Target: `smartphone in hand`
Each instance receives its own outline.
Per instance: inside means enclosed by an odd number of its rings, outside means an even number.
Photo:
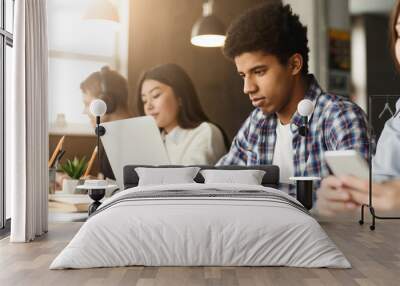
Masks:
[[[357,177],[361,179],[369,179],[369,167],[368,163],[357,151],[353,150],[342,150],[338,151],[327,151],[324,153],[325,159],[330,169],[335,176],[352,176]]]

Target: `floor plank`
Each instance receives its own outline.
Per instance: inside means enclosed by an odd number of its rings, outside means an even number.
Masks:
[[[11,285],[64,285],[68,286],[77,285],[125,285],[148,286],[178,286],[183,285],[206,286],[225,285],[229,286],[300,285],[310,286],[329,285],[359,285],[364,286],[399,285],[397,278],[400,271],[400,221],[379,221],[375,232],[370,231],[367,225],[359,226],[356,221],[346,222],[321,222],[322,226],[331,238],[345,254],[352,264],[353,268],[348,270],[338,269],[314,269],[278,267],[127,267],[75,270],[64,270],[50,271],[48,267],[57,254],[62,250],[83,224],[79,222],[59,223],[51,223],[49,233],[31,243],[9,243],[8,238],[0,240],[0,285],[4,286]]]

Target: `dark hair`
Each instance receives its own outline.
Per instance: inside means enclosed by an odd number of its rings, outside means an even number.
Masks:
[[[137,85],[136,105],[139,115],[144,115],[144,108],[141,93],[143,82],[148,79],[152,79],[167,85],[172,88],[174,95],[181,101],[181,107],[179,108],[177,121],[179,126],[185,129],[195,128],[205,121],[209,121],[202,108],[192,81],[187,73],[179,66],[175,64],[164,64],[155,67],[143,73],[140,78]]]
[[[298,53],[303,57],[303,61],[302,74],[308,74],[308,54],[309,52],[307,34],[307,29],[299,20],[299,16],[293,13],[290,6],[274,2],[270,3],[264,3],[248,10],[232,22],[228,30],[224,48],[224,53],[228,58],[232,59],[246,52],[253,52],[262,51],[268,54],[275,55],[282,64],[286,64],[288,60],[293,54]]]
[[[390,48],[393,59],[394,59],[396,68],[400,71],[400,65],[399,61],[396,57],[395,46],[398,35],[399,36],[396,30],[397,19],[399,15],[400,11],[400,0],[397,0],[392,11],[390,21],[389,32]]]
[[[127,80],[120,74],[116,71],[112,70],[107,66],[103,66],[101,70],[93,73],[88,76],[80,85],[81,90],[85,93],[89,93],[93,96],[100,99],[104,100],[107,106],[107,114],[113,113],[119,108],[127,108],[128,94]]]

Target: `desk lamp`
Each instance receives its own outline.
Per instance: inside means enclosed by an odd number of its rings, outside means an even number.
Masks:
[[[103,100],[99,99],[96,99],[91,102],[90,107],[90,111],[93,116],[95,116],[96,120],[96,125],[95,132],[97,136],[97,142],[98,158],[99,168],[101,165],[101,152],[99,144],[100,144],[100,136],[104,135],[106,131],[104,127],[100,125],[100,117],[104,115],[106,112],[107,108],[106,104]]]
[[[96,126],[95,131],[97,138],[97,151],[98,149],[97,155],[99,167],[99,171],[101,168],[101,157],[100,140],[100,136],[104,135],[106,131],[104,127],[100,125],[100,117],[106,113],[107,107],[106,103],[100,99],[96,99],[91,102],[90,107],[90,111],[92,115],[96,117]],[[107,184],[105,180],[90,180],[89,186],[87,187],[88,191],[89,197],[95,201],[89,206],[89,216],[96,210],[101,203],[99,201],[104,197]],[[85,182],[85,188],[89,182]]]
[[[299,132],[300,136],[304,137],[305,143],[304,158],[305,162],[304,167],[303,176],[297,177],[292,177],[289,179],[296,181],[296,196],[297,200],[301,202],[307,209],[311,209],[313,204],[312,194],[313,184],[313,180],[318,180],[321,178],[315,177],[306,177],[306,172],[307,154],[307,139],[309,131],[308,122],[309,118],[312,114],[314,110],[314,105],[312,101],[308,99],[303,99],[298,103],[297,111],[302,119],[302,124],[299,128]]]

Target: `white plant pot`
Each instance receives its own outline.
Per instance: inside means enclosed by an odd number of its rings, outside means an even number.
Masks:
[[[75,179],[64,179],[63,181],[62,188],[62,192],[65,193],[72,194],[74,193],[77,186],[78,186],[79,180]]]

